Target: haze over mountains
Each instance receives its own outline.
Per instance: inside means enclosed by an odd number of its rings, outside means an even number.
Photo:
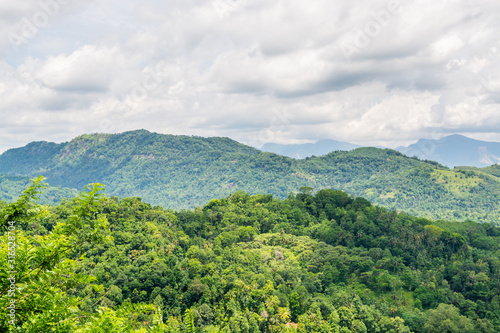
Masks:
[[[437,140],[425,139],[421,139],[417,142],[406,147],[402,146],[394,149],[410,157],[416,156],[420,159],[435,161],[452,168],[458,166],[486,167],[500,162],[500,143],[496,142],[490,142],[472,139],[461,135],[450,135]],[[262,151],[270,152],[298,159],[313,156],[321,156],[333,151],[340,150],[350,151],[361,146],[346,142],[331,140],[320,140],[315,143],[299,144],[281,144],[267,143],[261,147]]]
[[[327,139],[323,139],[314,143],[298,144],[286,144],[266,143],[259,149],[265,152],[270,152],[289,157],[299,159],[313,156],[320,156],[325,155],[330,152],[339,150],[348,151],[361,147],[361,146],[345,142]]]
[[[450,167],[459,166],[463,166],[486,167],[500,162],[500,143],[496,142],[489,142],[473,139],[460,135],[452,135],[436,140],[421,139],[418,142],[407,147],[400,147],[396,149],[408,156],[416,156],[423,159],[433,160]]]
[[[71,196],[68,189],[81,189],[88,183],[99,182],[106,185],[108,195],[141,197],[144,201],[174,209],[189,208],[204,204],[212,199],[227,196],[240,189],[251,194],[268,193],[280,198],[285,198],[292,192],[297,193],[301,187],[307,186],[317,190],[324,188],[342,189],[355,196],[361,196],[377,204],[421,216],[462,220],[469,219],[481,221],[498,222],[500,218],[500,211],[497,203],[500,198],[500,180],[498,166],[484,169],[462,168],[451,170],[437,163],[408,157],[394,150],[373,148],[360,148],[350,151],[336,151],[321,157],[313,157],[299,160],[261,151],[227,138],[216,137],[208,138],[157,134],[141,130],[115,134],[101,134],[83,135],[65,143],[33,142],[24,147],[9,150],[0,156],[0,172],[8,174],[1,179],[8,179],[9,183],[0,183],[3,200],[10,200],[21,186],[25,185],[29,177],[44,175],[51,186],[61,186],[53,192],[59,194],[59,198]]]

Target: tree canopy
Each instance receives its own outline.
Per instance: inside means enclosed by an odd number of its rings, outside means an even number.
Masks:
[[[500,229],[492,224],[463,223],[428,220],[374,206],[367,200],[338,190],[326,189],[315,191],[307,188],[284,199],[278,199],[268,194],[253,195],[238,191],[194,209],[174,211],[143,202],[141,198],[104,197],[99,184],[91,185],[79,196],[54,207],[39,206],[31,202],[41,187],[39,180],[15,203],[3,206],[1,213],[4,230],[0,255],[3,269],[1,305],[6,310],[10,300],[8,293],[8,221],[15,221],[17,242],[16,313],[20,332],[81,332],[85,331],[158,332],[500,332]],[[9,328],[5,311],[0,316],[3,329]]]

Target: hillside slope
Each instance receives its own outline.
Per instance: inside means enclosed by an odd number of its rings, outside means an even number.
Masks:
[[[356,196],[362,196],[377,204],[393,209],[406,211],[412,214],[436,218],[469,219],[499,223],[500,213],[497,203],[500,197],[500,183],[498,179],[479,171],[451,170],[436,163],[409,158],[394,150],[371,148],[359,148],[349,152],[339,151],[320,157],[315,157],[298,160],[270,153],[265,153],[227,138],[207,138],[156,134],[141,130],[112,135],[104,134],[83,135],[67,143],[59,144],[36,142],[21,148],[9,150],[0,156],[0,172],[31,177],[43,174],[50,184],[79,189],[87,183],[100,182],[107,185],[107,195],[126,196],[139,196],[150,203],[178,209],[194,207],[214,198],[226,196],[237,190],[243,190],[252,194],[267,193],[283,198],[305,186],[311,187],[316,190],[324,188],[342,189]]]

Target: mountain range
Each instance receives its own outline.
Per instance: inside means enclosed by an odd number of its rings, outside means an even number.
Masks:
[[[190,208],[201,205],[215,198],[225,197],[241,189],[251,194],[269,193],[278,198],[285,198],[291,193],[297,193],[302,187],[310,187],[316,190],[327,188],[340,189],[356,196],[361,196],[379,205],[421,216],[459,220],[468,219],[499,223],[500,210],[497,204],[500,197],[500,167],[494,166],[485,169],[469,168],[457,168],[452,170],[438,163],[408,157],[394,150],[374,148],[358,148],[351,151],[336,151],[320,157],[312,157],[299,160],[266,152],[244,145],[228,138],[215,137],[209,138],[167,135],[138,130],[117,134],[96,134],[82,135],[66,143],[32,142],[24,147],[8,150],[0,156],[0,171],[10,183],[0,182],[2,199],[8,201],[15,196],[14,186],[23,187],[28,178],[43,175],[54,189],[52,199],[67,197],[77,189],[81,189],[88,183],[98,182],[106,185],[108,196],[139,197],[153,204],[175,209]]]
[[[463,166],[486,167],[500,162],[500,143],[496,142],[490,142],[472,139],[461,135],[451,135],[437,140],[421,139],[418,142],[407,147],[400,147],[396,149],[408,156],[416,156],[423,159],[433,160],[450,167],[459,166]]]
[[[424,160],[432,160],[449,167],[462,166],[484,167],[500,163],[500,143],[496,142],[490,142],[472,139],[461,135],[450,135],[437,140],[425,139],[418,140],[417,142],[408,146],[402,146],[394,149],[408,156],[415,156]],[[260,148],[261,150],[299,159],[314,156],[321,156],[333,151],[342,150],[349,151],[361,146],[346,142],[331,140],[320,140],[315,143],[299,144],[283,144],[267,143]]]
[[[290,157],[300,159],[313,156],[313,155],[318,156],[325,155],[330,152],[339,150],[348,151],[361,147],[361,146],[345,142],[327,139],[323,139],[314,143],[298,144],[288,144],[266,143],[259,149],[265,152],[271,152],[276,154]]]

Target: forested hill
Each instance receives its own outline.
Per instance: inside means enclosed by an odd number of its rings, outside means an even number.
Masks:
[[[239,190],[226,198],[212,200],[201,208],[177,211],[168,210],[142,202],[140,198],[102,198],[100,202],[92,201],[94,190],[50,209],[42,216],[43,210],[31,209],[41,215],[32,219],[35,223],[19,223],[26,231],[17,234],[27,261],[19,275],[19,283],[23,283],[16,306],[23,327],[36,327],[35,332],[47,332],[57,325],[60,332],[118,332],[279,333],[283,332],[316,333],[411,333],[492,333],[500,331],[500,229],[490,224],[433,221],[387,210],[373,205],[363,198],[353,198],[343,191],[322,190],[315,193],[305,187],[301,192],[282,200],[262,194],[252,196]],[[67,239],[76,238],[74,253],[64,251],[56,257],[58,243]],[[156,307],[145,314],[131,315],[128,311],[145,309],[141,306],[132,307],[130,303],[148,303]],[[77,284],[77,276],[96,278],[91,284]],[[16,209],[6,206],[0,212],[0,219]],[[0,315],[0,330],[6,330],[6,314]],[[6,258],[8,249],[6,245],[0,249],[0,258]],[[8,304],[6,293],[0,295],[0,304]],[[155,310],[164,316],[155,320],[151,314]],[[0,282],[5,291],[9,282],[4,277]],[[51,266],[39,265],[46,257]],[[82,244],[77,237],[88,237],[88,241]],[[76,260],[70,267],[66,255]],[[92,214],[87,213],[88,207],[95,207]],[[104,244],[94,240],[109,239]],[[66,231],[68,237],[57,236]],[[5,233],[1,241],[7,242]],[[80,304],[69,308],[67,304]]]
[[[268,192],[282,199],[302,187],[342,189],[353,195],[362,196],[375,203],[393,209],[400,210],[426,217],[498,222],[500,218],[500,182],[497,178],[479,170],[451,170],[434,162],[429,162],[407,157],[393,150],[372,148],[359,148],[349,152],[337,151],[324,156],[298,160],[270,153],[265,153],[227,138],[211,138],[165,135],[140,130],[116,134],[102,134],[84,135],[62,144],[35,142],[21,148],[9,150],[0,156],[0,172],[31,177],[42,175],[46,176],[50,184],[71,188],[80,188],[91,181],[106,183],[109,194],[123,197],[138,196],[151,203],[177,209],[194,207],[214,198],[223,197],[238,190],[243,190],[252,194]]]

